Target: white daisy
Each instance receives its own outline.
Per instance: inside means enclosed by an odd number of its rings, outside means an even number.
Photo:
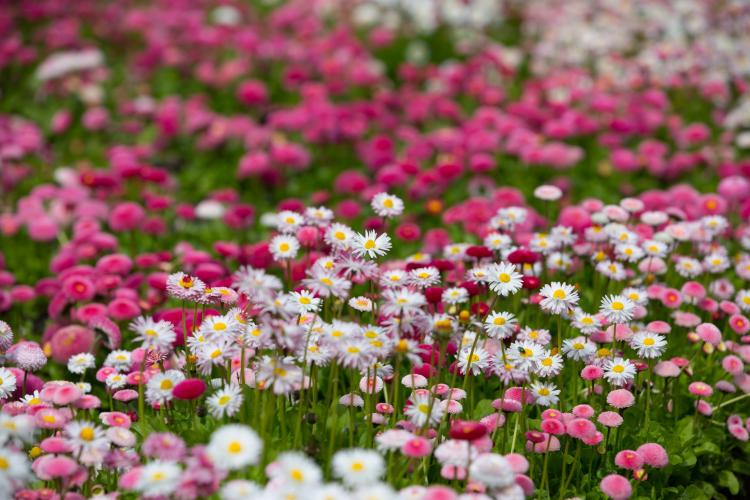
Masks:
[[[278,261],[285,260],[290,260],[296,257],[300,247],[299,241],[294,236],[286,235],[277,235],[270,242],[269,250],[273,256],[274,260]]]
[[[346,484],[350,486],[359,486],[371,484],[377,481],[382,475],[385,469],[385,463],[381,455],[374,451],[362,449],[339,450],[333,455],[332,462],[334,475],[339,478]]]
[[[352,244],[352,250],[355,255],[362,257],[366,256],[372,259],[376,257],[385,255],[390,250],[392,246],[390,237],[386,234],[377,235],[375,231],[370,230],[365,232],[364,234],[358,233],[353,237]]]
[[[631,347],[637,351],[639,357],[648,359],[660,357],[662,353],[666,350],[667,342],[662,335],[657,334],[646,331],[642,331],[635,334],[630,342]]]
[[[498,339],[503,339],[511,337],[514,333],[517,325],[517,320],[514,315],[508,312],[493,312],[486,317],[483,326],[484,329],[487,333],[488,337]]]
[[[518,273],[515,265],[510,263],[499,263],[490,265],[486,269],[488,276],[487,281],[492,291],[504,297],[518,292],[523,287],[522,275]]]
[[[530,387],[535,397],[535,403],[538,405],[547,407],[556,405],[559,400],[559,395],[561,391],[552,383],[547,383],[533,382]]]
[[[601,302],[600,312],[610,324],[621,324],[629,322],[633,317],[635,307],[635,303],[629,299],[621,295],[610,295],[604,297]]]
[[[76,374],[83,374],[88,369],[95,367],[95,360],[94,356],[90,353],[80,353],[72,356],[68,359],[67,366],[69,372]]]
[[[231,417],[237,413],[241,407],[243,400],[242,389],[236,385],[230,385],[219,390],[208,398],[206,402],[210,414],[215,418],[219,419],[225,416]]]
[[[404,204],[402,200],[396,196],[383,192],[382,192],[375,195],[372,199],[371,206],[377,215],[381,217],[395,217],[401,215],[404,210]]]
[[[633,380],[636,374],[636,368],[630,361],[619,358],[606,361],[604,377],[613,385],[618,386],[624,385]]]
[[[263,444],[256,432],[247,426],[239,424],[229,424],[214,431],[206,448],[206,452],[217,468],[232,470],[237,470],[258,463]]]
[[[17,380],[15,375],[11,371],[4,367],[0,367],[0,399],[4,399],[9,397],[16,390],[17,386]]]
[[[542,309],[553,314],[560,314],[571,309],[577,305],[579,299],[579,295],[574,286],[565,283],[557,282],[553,282],[542,287],[539,293],[544,298],[539,302]]]
[[[174,492],[179,484],[182,470],[176,462],[168,461],[156,460],[143,466],[140,471],[136,485],[136,489],[143,494],[144,497],[168,497]]]

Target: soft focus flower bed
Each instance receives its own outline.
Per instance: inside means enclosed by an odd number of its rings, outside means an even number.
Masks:
[[[750,373],[750,159],[750,4],[743,1],[437,0],[152,0],[17,0],[0,7],[0,498],[41,499],[120,498],[324,499],[745,498],[750,494]]]

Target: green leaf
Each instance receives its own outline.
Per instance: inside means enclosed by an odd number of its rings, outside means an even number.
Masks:
[[[724,470],[719,473],[719,485],[720,485],[728,489],[732,495],[736,495],[739,491],[740,487],[740,484],[737,478],[733,472],[726,470]]]
[[[689,485],[685,490],[681,496],[682,499],[687,500],[708,500],[709,497],[706,495],[702,489],[695,485]]]

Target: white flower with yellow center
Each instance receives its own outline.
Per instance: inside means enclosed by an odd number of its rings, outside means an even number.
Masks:
[[[214,431],[206,448],[206,452],[217,468],[228,470],[237,470],[258,463],[263,444],[256,432],[247,426],[239,424],[229,424]]]

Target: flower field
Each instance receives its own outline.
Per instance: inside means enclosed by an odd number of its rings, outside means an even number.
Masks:
[[[750,4],[742,0],[79,0],[0,1],[0,500],[156,499],[299,500],[729,499],[750,497]]]

